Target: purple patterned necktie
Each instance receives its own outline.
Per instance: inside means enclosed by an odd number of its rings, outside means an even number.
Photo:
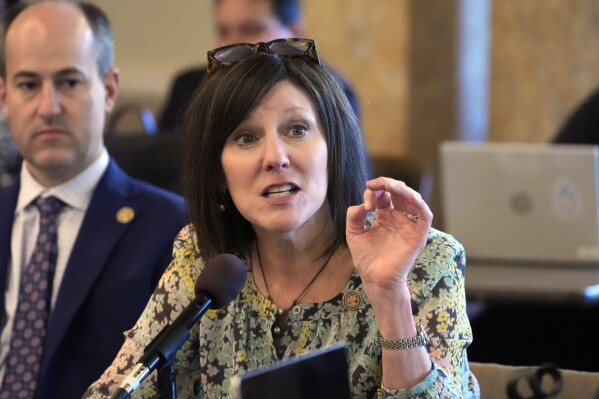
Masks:
[[[40,229],[31,258],[21,278],[18,303],[13,328],[9,351],[5,361],[5,371],[0,393],[0,399],[33,398],[36,390],[39,371],[41,366],[44,341],[52,294],[52,285],[57,254],[57,228],[56,219],[65,203],[55,197],[38,198],[34,202],[40,213]]]

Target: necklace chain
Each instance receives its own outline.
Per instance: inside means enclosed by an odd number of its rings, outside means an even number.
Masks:
[[[331,259],[334,252],[335,251],[331,251],[323,265],[299,295],[292,303],[289,309],[298,304],[301,299],[302,299],[309,289],[326,267]],[[265,286],[266,294],[267,298],[272,301],[272,300],[265,275],[258,243],[256,243],[256,250],[258,259],[258,263],[262,276],[263,281]]]

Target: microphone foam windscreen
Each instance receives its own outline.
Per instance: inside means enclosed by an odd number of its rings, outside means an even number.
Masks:
[[[241,291],[246,281],[246,270],[244,262],[237,257],[231,254],[220,254],[209,260],[204,269],[198,278],[195,285],[195,294],[204,293],[209,295],[212,300],[210,307],[212,309],[218,309],[227,306]]]

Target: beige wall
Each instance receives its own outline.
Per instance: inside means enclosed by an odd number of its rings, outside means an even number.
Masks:
[[[205,62],[206,51],[213,46],[214,41],[211,22],[211,0],[91,0],[105,11],[111,20],[115,34],[116,46],[116,63],[121,71],[121,94],[120,103],[128,101],[137,101],[142,102],[153,110],[158,110],[168,89],[171,79],[176,72],[189,66]]]
[[[404,134],[408,128],[407,114],[409,94],[409,49],[409,3],[405,1],[322,0],[306,0],[305,7],[307,35],[315,38],[320,53],[351,81],[358,93],[361,105],[362,123],[368,147],[371,152],[395,155],[405,153],[408,137]]]
[[[599,83],[599,1],[595,0],[495,0],[493,6],[493,34],[492,61],[490,139],[500,141],[545,141],[551,139],[570,111]]]

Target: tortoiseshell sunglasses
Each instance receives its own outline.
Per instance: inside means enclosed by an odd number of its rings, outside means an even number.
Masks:
[[[217,48],[207,52],[208,61],[207,72],[209,77],[220,67],[227,67],[246,59],[256,53],[261,52],[271,54],[275,54],[287,58],[309,57],[320,65],[320,64],[314,40],[301,38],[286,38],[282,39],[277,39],[267,42],[233,44]]]

